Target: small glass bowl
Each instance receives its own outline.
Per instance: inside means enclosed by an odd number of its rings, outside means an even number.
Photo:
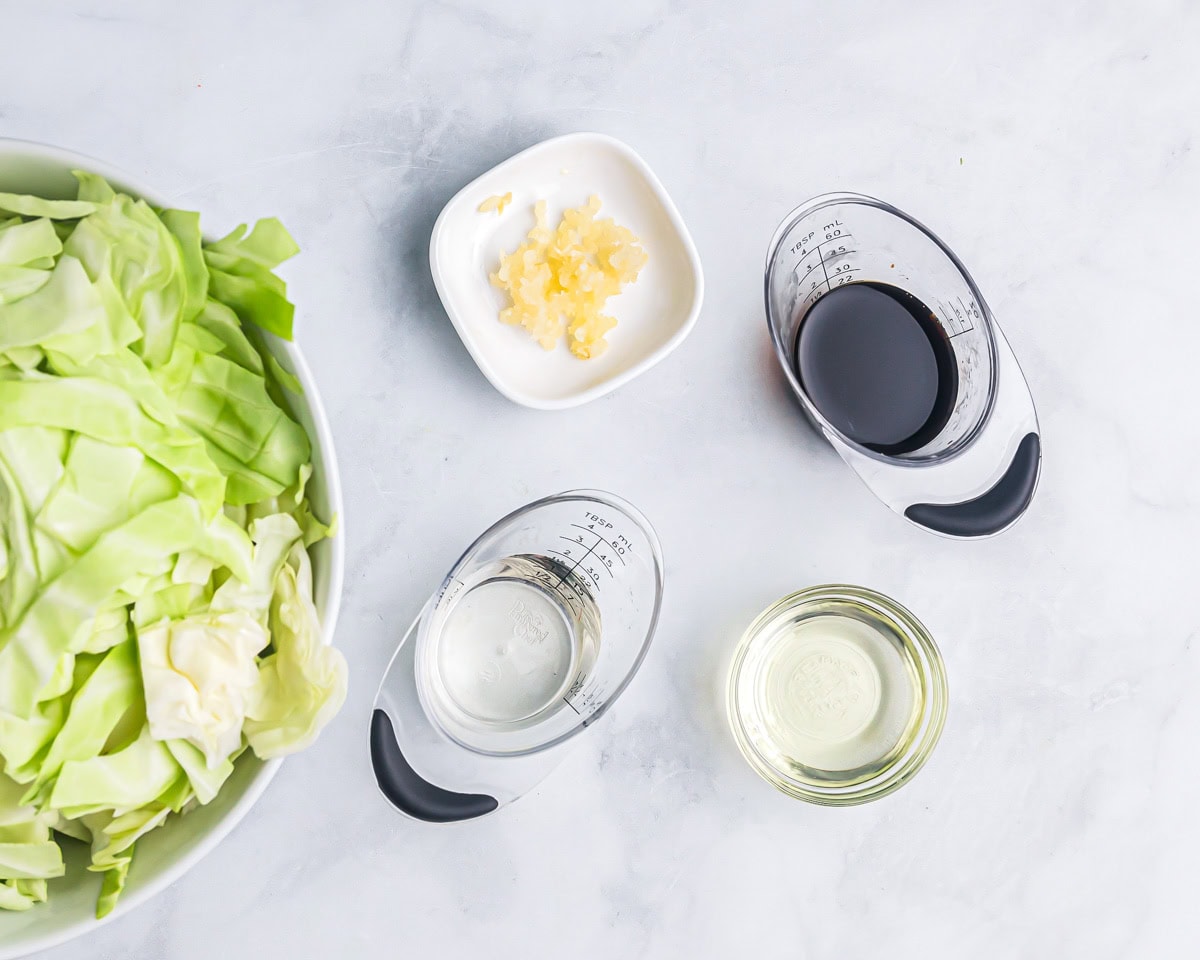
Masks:
[[[740,640],[731,665],[727,694],[728,719],[739,747],[752,769],[782,792],[802,800],[826,806],[850,806],[884,797],[910,780],[925,763],[940,737],[947,711],[948,691],[942,657],[926,628],[904,607],[877,592],[851,585],[821,585],[783,597],[757,617]],[[836,761],[838,749],[855,758],[847,762],[807,763],[795,756],[797,742],[806,743],[809,755]],[[800,699],[786,703],[786,717],[767,694],[796,691]],[[814,639],[799,642],[800,630],[813,630]],[[871,641],[858,647],[844,637]],[[792,660],[782,665],[790,643]],[[839,622],[816,623],[818,618],[831,618]]]

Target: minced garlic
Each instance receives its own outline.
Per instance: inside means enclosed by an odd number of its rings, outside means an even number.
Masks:
[[[504,210],[512,201],[512,193],[508,192],[501,195],[494,195],[487,198],[481,203],[477,209],[479,213],[483,213],[494,212],[498,214],[502,214]]]
[[[490,282],[509,293],[513,304],[500,312],[499,319],[505,323],[522,326],[545,350],[551,350],[565,333],[572,354],[584,360],[601,355],[608,346],[605,336],[616,324],[615,319],[601,312],[608,298],[621,292],[623,285],[635,281],[648,258],[637,237],[626,227],[616,224],[611,218],[595,219],[602,203],[593,195],[585,206],[566,210],[556,229],[549,228],[545,200],[534,205],[535,224],[524,243],[502,259]]]

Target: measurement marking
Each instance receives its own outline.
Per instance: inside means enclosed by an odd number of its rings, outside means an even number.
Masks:
[[[611,549],[616,557],[620,560],[623,566],[626,566],[626,561],[614,544],[598,534],[593,530],[574,523],[570,526],[598,536],[599,542],[596,546],[603,543]],[[579,541],[570,541],[574,543]]]
[[[966,324],[964,320],[958,318],[956,312],[948,308],[940,299],[937,303],[941,310],[942,316],[946,324],[952,332],[950,332],[947,339],[952,339],[956,337],[970,332],[974,330],[973,324]]]
[[[797,283],[803,283],[809,276],[817,268],[817,264],[815,264],[810,266],[803,276],[797,278]],[[799,267],[799,263],[794,273],[798,273]]]
[[[828,272],[826,267],[824,258],[821,258],[821,265],[825,275],[825,280],[828,291],[832,289],[830,284]],[[821,244],[817,244],[817,248],[819,252]]]
[[[590,551],[578,558],[572,558],[568,555],[564,554],[560,554],[566,559],[573,560],[572,565],[565,574],[560,574],[558,584],[560,585],[565,582],[566,577],[574,573]],[[560,535],[560,539],[566,540],[569,543],[581,545],[576,540]]]
[[[563,699],[566,704],[578,715],[581,715],[580,712],[571,702],[565,695],[562,699]]]
[[[939,307],[941,316],[943,320],[943,324],[948,327],[951,331],[955,329],[953,324],[951,311],[947,309],[945,305],[942,301],[938,300],[936,305]],[[951,332],[951,336],[956,335],[954,332]]]
[[[946,326],[951,330],[950,338],[957,336],[966,331],[963,328],[963,322],[957,318],[955,311],[947,307],[943,301],[938,300],[937,303],[940,308],[942,317]]]
[[[814,252],[819,252],[821,246],[827,243],[833,243],[840,242],[852,239],[853,235],[848,232],[831,239],[822,240],[810,249],[805,250],[797,262],[797,267],[801,264]],[[853,250],[847,250],[844,255],[857,252]]]
[[[554,592],[564,596],[568,595],[557,589],[563,586],[565,579],[562,574],[558,574],[558,581],[551,584],[551,588]],[[575,559],[566,554],[551,550],[548,550],[547,553],[552,553],[557,557],[561,557],[565,560]],[[553,574],[547,574],[547,576],[553,576]]]
[[[598,536],[596,544],[588,550],[584,557],[585,560],[588,555],[595,557],[597,561],[601,563],[602,568],[609,573],[611,579],[616,579],[609,565],[600,560],[599,556],[594,553],[595,549],[602,543],[608,543],[603,538]]]
[[[962,307],[967,318],[967,325],[959,332],[966,333],[974,329],[972,317],[979,315],[978,308],[970,309],[962,302],[961,298],[957,298],[959,303]]]
[[[577,601],[576,599],[556,591],[558,594],[569,607],[573,616],[577,618],[581,615],[582,609],[582,605],[577,609],[575,605]]]
[[[602,542],[608,543],[603,538],[594,531],[576,524],[572,523],[571,526],[597,535],[597,542],[590,547],[586,549],[585,553],[575,561],[568,574],[575,572],[589,555],[595,556],[594,551],[597,546]],[[560,535],[559,538],[576,545],[583,545],[581,541]],[[611,571],[608,566],[602,563],[602,565],[611,578],[615,579],[615,575]],[[594,577],[589,576],[589,580],[598,587]],[[560,583],[565,580],[565,576],[560,576]]]
[[[822,257],[817,259],[817,263],[810,264],[808,270],[804,270],[804,276],[800,276],[800,264],[804,263],[803,259],[796,265],[796,269],[792,270],[792,276],[796,277],[796,283],[802,283],[815,273],[818,266],[822,266],[831,260],[837,260],[843,257],[849,257],[858,252],[857,250],[845,250],[840,253],[834,253],[832,257]],[[827,240],[828,244],[832,244],[833,240]],[[861,269],[856,266],[856,270]]]
[[[559,574],[557,583],[550,588],[569,605],[573,613],[577,616],[582,612],[583,602],[578,596],[564,592],[566,576],[573,572],[574,567],[565,574]],[[568,561],[579,563],[568,554],[551,548],[547,552]],[[578,609],[575,608],[578,603]]]

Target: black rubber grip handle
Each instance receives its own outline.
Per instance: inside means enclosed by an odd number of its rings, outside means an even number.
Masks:
[[[971,500],[954,504],[915,504],[905,509],[905,516],[917,524],[946,535],[965,538],[982,537],[999,532],[1011,524],[1024,512],[1032,498],[1038,479],[1040,464],[1040,441],[1037,433],[1029,433],[1021,441],[1011,463],[1003,476],[990,490]]]
[[[427,822],[444,823],[471,819],[493,812],[499,805],[495,798],[481,794],[465,794],[449,791],[429,783],[415,771],[404,756],[396,739],[391,720],[383,710],[376,708],[373,713],[370,730],[370,748],[372,764],[378,784],[389,801],[405,814]]]

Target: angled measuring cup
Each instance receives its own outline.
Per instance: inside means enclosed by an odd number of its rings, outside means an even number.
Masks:
[[[629,684],[646,654],[657,623],[663,591],[663,566],[658,538],[642,513],[621,498],[595,490],[574,490],[530,503],[497,522],[473,543],[449,571],[400,644],[387,669],[377,695],[370,728],[370,751],[377,782],[385,797],[403,814],[425,821],[448,822],[480,817],[521,796],[544,778],[562,758],[566,743],[598,719]]]
[[[768,250],[765,274],[766,313],[776,355],[808,418],[877,497],[914,524],[952,538],[981,538],[1004,531],[1025,512],[1034,495],[1041,467],[1040,431],[1032,397],[1017,361],[976,284],[955,254],[933,233],[909,215],[880,200],[851,192],[819,195],[791,212],[776,231]],[[927,388],[928,412],[919,406],[910,437],[889,436],[886,443],[871,443],[866,430],[893,428],[903,414],[911,372],[918,403],[924,402],[919,390]],[[823,344],[812,352],[806,378],[803,346],[807,321],[821,317]],[[883,397],[893,406],[874,410],[864,397]],[[913,322],[924,332],[910,333],[889,324]],[[878,301],[878,314],[864,317],[854,312],[874,310]],[[836,302],[846,309],[836,316],[829,308]],[[865,368],[853,367],[859,350]],[[822,368],[833,358],[840,369]],[[848,293],[860,298],[857,309]]]

